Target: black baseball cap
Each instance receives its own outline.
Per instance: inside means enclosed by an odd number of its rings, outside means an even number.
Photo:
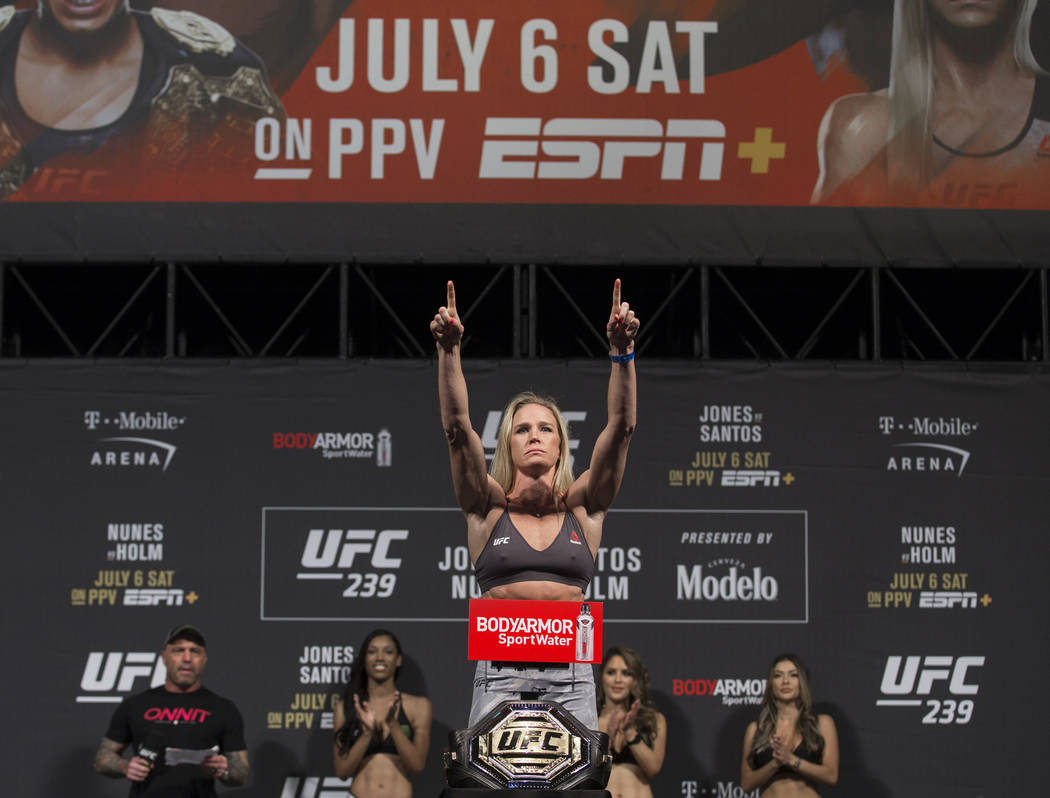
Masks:
[[[201,647],[206,648],[205,638],[199,629],[192,625],[184,624],[173,627],[168,633],[165,640],[164,646],[169,645],[178,640],[188,640],[201,646]]]

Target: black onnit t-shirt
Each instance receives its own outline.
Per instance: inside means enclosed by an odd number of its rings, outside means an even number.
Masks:
[[[242,716],[233,703],[204,688],[188,693],[172,693],[161,686],[126,698],[114,712],[105,736],[118,743],[130,743],[134,753],[151,732],[155,732],[164,747],[197,750],[218,746],[220,753],[246,750]],[[163,752],[145,782],[132,784],[131,797],[148,796],[152,798],[210,798],[216,795],[213,778],[198,765],[184,764],[173,766],[165,765]]]

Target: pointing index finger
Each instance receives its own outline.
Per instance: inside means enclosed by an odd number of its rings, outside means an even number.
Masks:
[[[450,315],[455,315],[456,309],[455,291],[453,282],[450,279],[447,283],[447,307]]]
[[[618,313],[621,306],[621,282],[619,278],[617,278],[614,283],[612,302],[612,308],[614,313]]]

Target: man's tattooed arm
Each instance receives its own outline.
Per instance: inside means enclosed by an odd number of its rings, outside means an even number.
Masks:
[[[241,750],[227,753],[228,768],[226,774],[221,780],[224,784],[231,785],[242,785],[248,782],[250,774],[250,768],[246,750]]]
[[[110,739],[103,737],[94,760],[94,767],[97,772],[115,778],[123,778],[126,774],[128,763],[121,755],[127,744],[119,743]]]

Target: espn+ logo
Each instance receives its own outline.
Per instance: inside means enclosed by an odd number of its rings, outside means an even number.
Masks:
[[[721,121],[702,119],[671,119],[664,123],[655,119],[625,118],[618,119],[564,118],[551,119],[488,117],[486,122],[479,174],[481,179],[586,180],[597,177],[602,180],[622,180],[628,159],[657,160],[661,181],[678,181],[684,179],[686,156],[689,145],[700,150],[698,181],[717,181],[721,179],[725,145],[726,129]]]

